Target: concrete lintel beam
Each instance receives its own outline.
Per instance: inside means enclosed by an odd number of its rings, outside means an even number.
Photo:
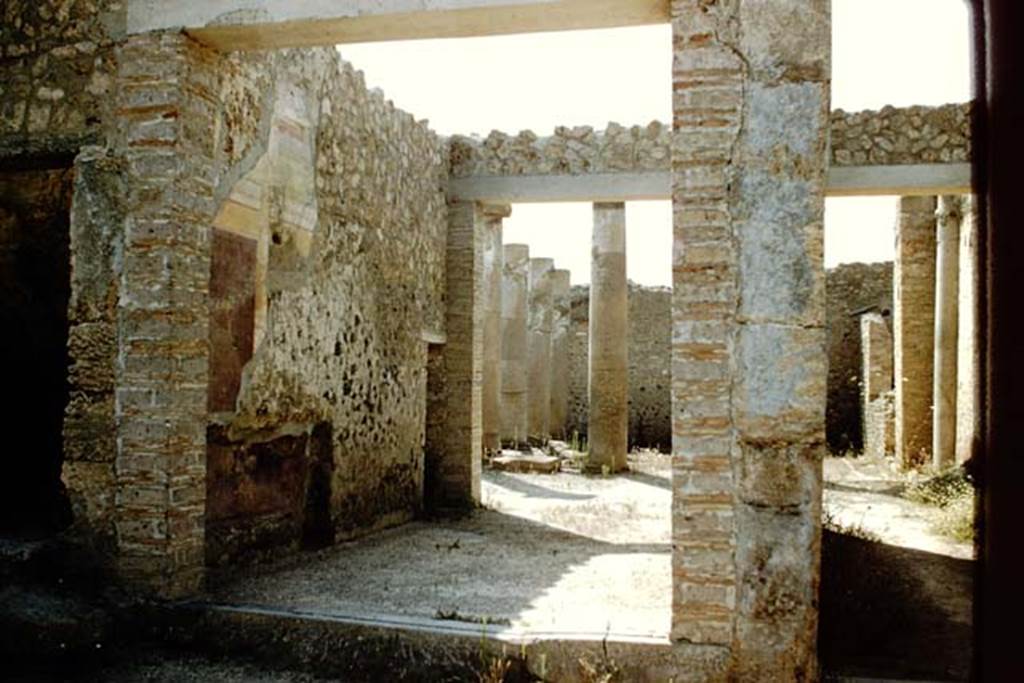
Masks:
[[[922,164],[910,165],[833,167],[829,170],[826,194],[830,196],[862,196],[881,195],[904,196],[932,196],[948,194],[966,194],[971,192],[971,169],[969,163],[949,163],[945,164]]]
[[[669,199],[671,195],[671,177],[668,171],[601,173],[577,175],[476,176],[451,179],[449,192],[453,200],[518,203],[537,202],[613,202]],[[831,196],[933,196],[943,194],[968,194],[971,190],[971,165],[964,163],[911,165],[836,167],[829,169],[826,195]]]
[[[128,0],[128,33],[140,33],[157,30],[184,29],[197,40],[222,50],[243,50],[317,46],[347,43],[480,36],[668,23],[668,0],[353,0],[346,2],[335,0],[207,0],[197,3],[186,0]]]

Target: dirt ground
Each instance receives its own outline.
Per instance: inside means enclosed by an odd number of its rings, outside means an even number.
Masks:
[[[483,510],[465,519],[413,523],[360,541],[340,545],[274,568],[241,573],[210,597],[215,602],[313,611],[326,614],[399,616],[505,625],[524,633],[597,633],[616,635],[667,637],[670,618],[671,575],[670,506],[670,459],[666,456],[647,455],[631,460],[632,473],[616,477],[586,476],[562,472],[550,475],[484,472],[482,492]]]

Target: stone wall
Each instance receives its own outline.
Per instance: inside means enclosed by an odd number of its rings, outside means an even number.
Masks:
[[[830,452],[840,454],[850,451],[859,452],[863,449],[863,427],[861,414],[862,354],[860,322],[858,312],[870,307],[880,312],[892,310],[892,288],[893,266],[891,262],[868,264],[857,263],[840,265],[826,272],[827,305],[826,316],[828,355],[829,362],[826,409],[826,437]]]
[[[528,129],[515,135],[494,131],[485,138],[456,136],[451,139],[451,162],[453,177],[541,175],[667,171],[670,167],[670,151],[674,135],[670,126],[654,121],[644,126],[623,126],[612,122],[605,130],[594,130],[591,126],[558,127],[551,136],[539,136]],[[970,103],[932,107],[886,108],[849,114],[839,109],[831,114],[831,166],[943,163],[968,161]]]
[[[0,9],[0,156],[33,156],[56,153],[77,153],[82,144],[103,140],[108,132],[115,98],[112,88],[116,72],[115,39],[123,33],[123,9],[117,0],[8,0]]]
[[[877,111],[865,111],[850,113],[838,110],[832,112],[830,146],[833,166],[862,165],[892,165],[965,162],[970,161],[970,102],[933,107],[917,106],[901,108],[887,106]]]
[[[328,51],[287,51],[271,58],[271,64],[251,66],[268,72],[273,112],[265,155],[237,182],[215,225],[225,247],[213,251],[214,269],[245,273],[226,290],[226,314],[212,319],[210,400],[215,419],[209,431],[207,559],[215,565],[260,551],[332,542],[412,518],[422,503],[427,387],[427,341],[443,334],[446,219],[444,146],[430,130],[365,87],[360,73]],[[241,90],[266,79],[246,75]],[[259,102],[266,96],[256,91],[248,99]],[[259,326],[254,312],[266,307]]]
[[[628,303],[629,361],[629,447],[651,447],[668,453],[671,448],[670,346],[671,324],[671,289],[643,287],[630,283]],[[574,434],[581,440],[587,438],[588,402],[587,398],[589,286],[572,287],[571,298],[569,401],[570,408],[568,434],[571,439]]]
[[[68,312],[70,399],[64,421],[66,461],[63,473],[82,534],[116,562],[127,580],[168,595],[189,592],[201,581],[204,560],[216,564],[278,548],[321,544],[408,519],[421,505],[427,394],[427,340],[444,340],[447,148],[442,140],[366,86],[333,49],[222,55],[174,32],[122,38],[120,2],[8,3],[0,37],[0,159],[8,166],[74,163],[74,198],[70,212],[71,302]]]
[[[836,452],[861,449],[863,441],[860,402],[861,347],[859,321],[854,311],[871,306],[892,310],[892,263],[875,264],[844,264],[827,272],[827,315],[829,370],[827,412],[827,436],[830,449]],[[667,451],[671,446],[671,414],[669,349],[671,318],[671,290],[667,288],[646,288],[631,284],[629,293],[630,375],[629,443],[631,447],[655,447]],[[573,289],[572,306],[569,436],[575,433],[582,439],[587,435],[587,348],[589,287],[576,285]]]

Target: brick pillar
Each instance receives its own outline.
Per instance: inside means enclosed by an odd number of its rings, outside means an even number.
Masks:
[[[552,273],[552,297],[553,317],[552,322],[550,408],[550,431],[553,438],[563,440],[567,438],[567,428],[569,401],[569,362],[570,291],[571,279],[571,271],[559,269]]]
[[[482,417],[483,440],[482,447],[485,452],[495,452],[500,450],[501,415],[500,410],[501,384],[501,330],[503,262],[502,231],[502,219],[512,214],[509,205],[484,205],[483,210],[485,225],[483,240],[483,305],[484,309],[483,340]]]
[[[980,354],[977,339],[977,288],[976,283],[978,263],[977,244],[977,219],[974,196],[964,196],[963,201],[959,256],[959,288],[957,386],[956,463],[962,463],[970,459],[978,447],[979,423],[981,412],[977,388],[980,372]]]
[[[893,357],[892,336],[885,318],[877,313],[868,313],[861,316],[860,321],[862,360],[862,368],[861,397],[864,451],[865,455],[884,456],[888,451],[888,445],[886,441],[887,427],[886,423],[888,395],[893,385]]]
[[[504,263],[502,303],[501,392],[502,442],[514,448],[520,447],[526,443],[528,431],[528,392],[527,319],[529,267],[529,247],[523,244],[509,244],[504,246]]]
[[[205,50],[178,33],[130,37],[119,50],[118,105],[120,144],[125,151],[125,235],[118,310],[118,355],[115,406],[118,442],[115,509],[119,565],[126,580],[167,597],[193,593],[202,582],[204,563],[210,249],[210,232],[215,212],[216,142],[204,126],[186,126],[182,123],[209,120],[217,110],[215,81],[216,65]]]
[[[531,258],[529,262],[528,327],[528,337],[527,438],[534,445],[543,445],[550,438],[550,391],[552,303],[551,274],[554,269],[552,258]]]
[[[628,435],[628,289],[626,273],[626,242],[625,205],[621,203],[594,204],[591,282],[589,307],[588,422],[588,470],[619,472],[627,469]]]
[[[894,307],[893,324],[894,346],[895,422],[896,457],[905,468],[930,462],[929,452],[932,438],[932,410],[936,243],[935,217],[936,201],[935,197],[905,197],[900,199],[900,210],[897,227],[894,273]]]
[[[482,435],[483,325],[484,319],[483,282],[483,261],[485,220],[479,206],[468,201],[450,204],[446,257],[447,287],[447,309],[446,316],[447,338],[444,354],[447,402],[444,448],[436,475],[429,478],[436,483],[436,489],[427,491],[428,504],[433,507],[472,507],[480,502]]]
[[[935,317],[933,387],[933,406],[932,463],[937,468],[945,468],[955,463],[957,412],[957,359],[959,260],[960,201],[956,196],[944,196],[939,199],[937,211]]]
[[[826,0],[710,3],[699,0],[673,0],[673,211],[674,215],[673,370],[673,639],[731,646],[737,680],[812,680],[816,678],[816,641],[826,368],[824,317],[823,218],[830,79],[830,3]]]

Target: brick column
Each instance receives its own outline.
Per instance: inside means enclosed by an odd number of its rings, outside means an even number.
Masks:
[[[120,135],[126,158],[125,236],[118,311],[118,354],[115,406],[118,443],[115,510],[120,569],[127,580],[167,597],[192,593],[200,586],[204,571],[210,236],[215,210],[216,142],[204,126],[184,126],[184,122],[209,121],[217,110],[215,78],[217,64],[198,45],[178,33],[132,37],[120,48],[118,81]]]
[[[569,400],[569,361],[570,290],[571,278],[570,270],[554,270],[552,276],[552,297],[553,317],[552,322],[550,408],[550,430],[552,438],[563,440],[567,438],[567,428]]]
[[[591,282],[589,307],[588,422],[588,470],[618,472],[627,469],[628,434],[628,289],[626,273],[626,242],[625,205],[621,203],[594,204]]]
[[[882,456],[888,452],[886,418],[887,414],[888,394],[892,389],[893,381],[893,357],[892,336],[884,317],[877,313],[868,313],[861,316],[860,321],[862,360],[862,369],[861,398],[864,451],[865,455]]]
[[[937,468],[947,468],[955,462],[957,414],[957,359],[959,260],[960,201],[956,196],[944,196],[939,199],[937,212],[935,318],[934,346],[932,464]]]
[[[483,240],[483,305],[484,309],[483,342],[482,417],[483,440],[482,447],[485,452],[495,452],[501,449],[500,439],[501,419],[500,408],[501,386],[501,330],[503,262],[502,233],[502,219],[512,214],[509,205],[485,205],[482,209],[485,221]]]
[[[514,448],[520,447],[526,443],[528,431],[528,391],[527,321],[529,266],[529,247],[522,244],[509,244],[504,246],[502,309],[501,409],[502,427],[501,438],[503,443]]]
[[[900,211],[896,229],[896,251],[894,269],[894,312],[893,316],[896,456],[904,468],[930,462],[929,452],[932,436],[932,409],[935,294],[936,224],[935,219],[936,201],[935,197],[905,197],[900,199]]]
[[[673,639],[731,646],[736,680],[815,680],[816,592],[819,563],[826,368],[824,314],[823,221],[830,78],[830,3],[826,0],[710,3],[699,0],[673,0],[673,210],[674,214],[673,373]]]
[[[482,435],[483,325],[484,319],[483,282],[483,246],[485,230],[485,220],[478,205],[468,202],[450,204],[446,259],[447,285],[447,308],[446,317],[447,339],[444,351],[447,403],[444,449],[437,473],[428,478],[436,483],[436,490],[427,491],[428,504],[434,507],[472,507],[480,502]]]
[[[531,258],[529,262],[528,329],[528,343],[527,432],[528,440],[534,445],[543,445],[549,439],[550,419],[551,332],[552,308],[551,274],[554,269],[552,258]]]

